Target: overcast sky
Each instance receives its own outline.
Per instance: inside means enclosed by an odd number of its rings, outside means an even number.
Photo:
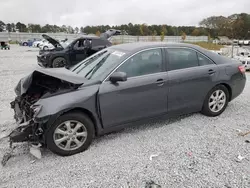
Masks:
[[[250,0],[0,0],[0,20],[7,22],[16,22],[20,21],[26,24],[29,23],[38,23],[42,25],[49,23],[49,24],[78,26],[95,25],[114,25],[127,24],[130,22],[134,24],[136,23],[140,24],[144,23],[151,24],[186,25],[196,25],[204,18],[214,15],[222,15],[227,16],[235,13],[239,13],[243,12],[250,13]]]

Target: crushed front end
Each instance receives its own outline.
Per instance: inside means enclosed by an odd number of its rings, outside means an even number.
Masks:
[[[39,99],[39,95],[33,96],[23,95],[25,96],[17,96],[14,101],[11,102],[11,107],[14,111],[14,119],[16,120],[17,124],[17,128],[13,130],[9,136],[10,140],[10,142],[14,143],[15,142],[27,142],[25,141],[34,142],[38,142],[41,140],[41,136],[43,132],[41,128],[40,129],[41,123],[35,121],[36,114],[40,111],[42,107],[34,105]]]
[[[47,114],[43,116],[39,115],[45,108],[49,104],[42,105],[40,100],[53,96],[73,91],[83,84],[82,82],[82,78],[68,70],[63,68],[51,69],[38,68],[27,76],[21,79],[15,88],[16,97],[10,104],[10,105],[14,112],[14,119],[16,120],[17,126],[11,133],[3,138],[9,138],[10,146],[11,151],[5,154],[1,163],[5,165],[7,161],[12,154],[14,148],[11,143],[24,142],[28,142],[30,146],[30,153],[37,157],[41,156],[40,152],[39,147],[45,145],[45,134],[48,127],[56,120],[52,118],[52,114]]]
[[[43,134],[42,123],[35,120],[36,114],[40,111],[42,107],[34,104],[39,100],[38,96],[33,97],[26,95],[22,96],[17,96],[14,101],[10,102],[11,107],[14,111],[14,119],[16,120],[17,126],[8,136],[10,145],[9,149],[4,155],[1,161],[2,166],[5,166],[8,160],[13,156],[13,152],[15,148],[15,146],[13,146],[13,143],[24,142],[28,142],[29,144],[30,153],[37,158],[41,158],[41,153],[40,148],[43,144],[42,138]]]

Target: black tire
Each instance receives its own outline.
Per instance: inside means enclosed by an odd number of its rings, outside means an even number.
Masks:
[[[46,144],[48,149],[54,153],[59,155],[62,156],[68,156],[76,154],[84,151],[88,149],[88,148],[92,142],[94,135],[95,130],[94,129],[94,125],[90,118],[86,115],[82,113],[78,112],[71,112],[73,113],[68,113],[61,116],[57,119],[55,123],[51,126],[46,134]],[[61,124],[66,121],[77,121],[81,123],[85,126],[87,134],[86,140],[80,148],[73,150],[64,150],[57,146],[55,142],[54,141],[54,133],[57,127],[61,125]]]
[[[28,44],[29,43],[25,42],[24,41],[23,46],[28,46]]]
[[[227,106],[229,101],[229,92],[227,88],[223,85],[219,85],[215,86],[212,90],[210,90],[205,99],[202,109],[201,113],[207,116],[212,117],[218,116],[222,113],[223,113]],[[225,102],[223,107],[217,112],[212,111],[209,107],[209,103],[211,95],[216,91],[220,91],[219,90],[223,91],[225,94]]]
[[[65,67],[66,65],[66,59],[62,57],[59,57],[55,58],[52,62],[52,67],[54,68]]]
[[[47,50],[48,48],[48,46],[44,46],[43,49],[43,50]]]

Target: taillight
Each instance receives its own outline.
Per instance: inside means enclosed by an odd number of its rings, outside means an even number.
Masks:
[[[245,71],[245,66],[242,65],[238,67],[238,68],[241,73],[245,73],[246,69]]]

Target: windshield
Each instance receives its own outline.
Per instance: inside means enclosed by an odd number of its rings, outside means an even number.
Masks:
[[[68,41],[64,42],[60,42],[61,46],[64,48],[65,48],[73,41]]]
[[[96,53],[83,61],[79,63],[70,69],[72,71],[79,75],[89,79],[97,78],[98,77],[103,76],[104,73],[109,70],[111,71],[117,63],[119,63],[120,58],[124,55],[125,55],[125,53],[120,51],[116,51],[112,49],[106,49]]]

